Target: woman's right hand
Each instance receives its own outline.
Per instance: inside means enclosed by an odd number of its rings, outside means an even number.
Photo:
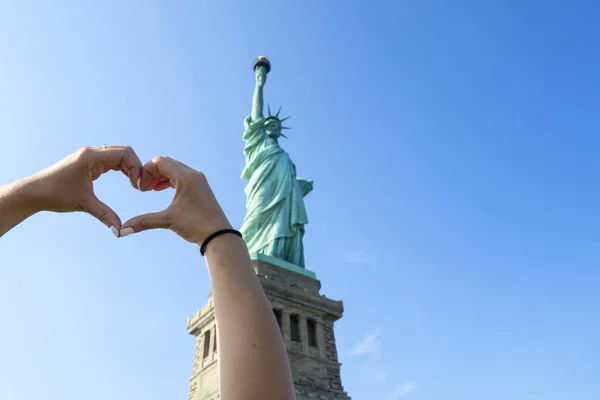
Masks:
[[[231,226],[215,197],[203,173],[199,172],[176,160],[166,157],[160,156],[155,158],[142,168],[153,177],[151,185],[145,190],[162,190],[171,187],[175,189],[174,197],[170,205],[163,211],[141,215],[133,218],[123,224],[120,233],[122,237],[145,230],[161,228],[170,229],[186,240],[201,245],[205,238],[214,232],[223,229],[231,229]]]

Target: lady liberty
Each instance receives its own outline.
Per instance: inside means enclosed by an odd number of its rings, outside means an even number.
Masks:
[[[268,116],[263,116],[263,89],[267,75],[271,67],[269,60],[262,55],[254,63],[256,81],[251,114],[244,121],[245,130],[243,137],[245,144],[244,151],[246,164],[241,177],[249,183],[245,187],[247,212],[242,225],[241,231],[251,253],[259,253],[286,261],[301,267],[305,267],[303,245],[304,226],[308,221],[303,199],[313,188],[313,181],[296,177],[296,168],[288,153],[281,148],[278,141],[283,135],[281,130],[290,129],[281,125],[287,118],[279,119],[280,108],[274,116],[268,109]]]

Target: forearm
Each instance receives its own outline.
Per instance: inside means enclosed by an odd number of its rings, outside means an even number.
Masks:
[[[254,93],[253,98],[253,102],[251,116],[253,121],[257,121],[263,117],[263,87],[257,84]]]
[[[232,235],[223,235],[214,239],[207,248],[206,257],[213,290],[213,296],[219,336],[220,387],[222,399],[227,400],[249,399],[280,400],[294,399],[293,383],[286,351],[281,334],[271,308],[252,266],[245,243],[239,238]]]
[[[16,182],[0,186],[0,237],[24,220],[37,212],[33,204],[34,199],[31,192],[31,187],[32,183],[30,177]]]

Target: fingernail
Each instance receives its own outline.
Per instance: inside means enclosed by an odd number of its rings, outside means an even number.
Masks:
[[[110,226],[110,229],[113,234],[118,238],[119,236],[119,232],[114,226]]]
[[[120,236],[123,237],[127,236],[134,233],[134,229],[130,227],[129,227],[122,229],[120,232]]]
[[[136,183],[137,185],[138,190],[141,190],[141,177],[139,177]]]

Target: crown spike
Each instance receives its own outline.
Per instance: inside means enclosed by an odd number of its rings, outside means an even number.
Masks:
[[[291,116],[287,116],[289,117],[286,117],[280,120],[280,122],[283,122],[290,118],[291,118]]]
[[[271,116],[271,113],[270,104],[268,104],[268,115]]]
[[[285,138],[288,139],[288,137],[282,133],[280,133],[280,137],[281,136]]]
[[[286,127],[282,126],[281,128],[282,130],[285,129],[292,129],[290,127]]]
[[[278,110],[275,116],[276,117],[278,118],[279,116],[279,114],[282,108],[282,105],[281,105]]]

